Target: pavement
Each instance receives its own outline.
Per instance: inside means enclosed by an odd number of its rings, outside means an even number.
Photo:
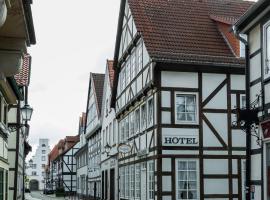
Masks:
[[[25,194],[25,199],[28,200],[72,200],[72,198],[67,197],[63,198],[65,197],[55,197],[55,195],[44,195],[42,191],[34,191],[36,192],[26,193]]]

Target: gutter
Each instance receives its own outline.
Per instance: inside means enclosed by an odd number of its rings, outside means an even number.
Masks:
[[[23,95],[20,91],[18,86],[14,78],[12,77],[7,77],[7,80],[13,90],[15,94],[18,99],[18,100],[22,101],[24,100],[24,96]]]
[[[247,127],[246,132],[246,181],[245,190],[246,200],[251,200],[251,123],[249,122],[245,122],[247,123],[246,126]],[[245,58],[246,62],[245,75],[246,98],[246,109],[250,110],[250,68],[249,53],[250,55],[249,45],[247,40],[241,37],[237,31],[235,24],[232,28],[233,32],[237,39],[238,39],[245,44]]]

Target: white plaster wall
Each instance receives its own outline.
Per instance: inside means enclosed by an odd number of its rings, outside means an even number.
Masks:
[[[270,83],[269,83],[265,85],[265,101],[266,105],[268,103],[270,103]]]
[[[171,99],[170,92],[168,91],[162,91],[161,94],[161,101],[162,107],[169,107],[167,108],[171,107]]]
[[[254,57],[250,59],[250,82],[251,82],[261,77],[261,53],[258,54]]]
[[[231,89],[234,90],[245,90],[245,75],[231,75]]]
[[[228,184],[229,186],[228,182],[228,179],[204,179],[204,184],[205,194],[227,194],[229,193]]]
[[[161,74],[161,83],[162,87],[179,87],[194,88],[198,88],[198,73],[182,72],[176,72],[162,71]]]
[[[214,91],[221,82],[225,80],[226,76],[227,75],[222,74],[204,73],[202,75],[203,87],[202,96],[204,101],[213,91]]]
[[[260,31],[260,25],[257,25],[249,34],[249,40],[250,50],[250,54],[254,53],[257,50],[261,47],[260,44],[261,40]]]
[[[207,174],[228,174],[228,160],[224,159],[204,159],[204,173]]]
[[[251,176],[251,180],[261,180],[261,155],[259,154],[254,154],[256,155],[251,155],[251,170],[252,168]]]

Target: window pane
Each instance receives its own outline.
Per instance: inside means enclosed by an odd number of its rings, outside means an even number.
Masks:
[[[195,113],[187,113],[187,121],[195,121]]]
[[[268,26],[266,30],[266,38],[267,52],[267,59],[270,60],[270,26]]]
[[[196,162],[194,161],[192,161],[188,163],[188,169],[191,170],[196,170]]]
[[[187,162],[179,162],[179,166],[178,164],[179,168],[178,166],[179,170],[186,170],[187,168]]]

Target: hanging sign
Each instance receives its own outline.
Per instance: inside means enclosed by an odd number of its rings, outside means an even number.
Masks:
[[[197,135],[180,135],[182,136],[176,135],[165,135],[167,136],[163,136],[162,142],[163,146],[198,146],[199,144],[199,140]]]
[[[265,138],[270,138],[270,121],[266,122],[261,124],[264,137]]]
[[[120,153],[124,153],[125,154],[131,152],[131,146],[128,144],[121,143],[123,144],[119,144],[118,148],[118,152]]]

